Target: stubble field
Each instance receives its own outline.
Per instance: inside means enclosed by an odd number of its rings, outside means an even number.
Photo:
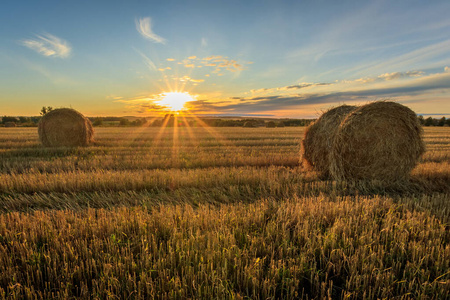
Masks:
[[[96,145],[80,148],[45,148],[39,145],[36,128],[0,128],[0,297],[14,299],[39,298],[147,299],[151,298],[292,299],[330,298],[335,299],[419,298],[444,299],[450,296],[450,128],[425,128],[426,153],[412,174],[410,181],[386,186],[376,182],[363,183],[327,181],[299,166],[299,146],[304,128],[112,128],[96,128]]]

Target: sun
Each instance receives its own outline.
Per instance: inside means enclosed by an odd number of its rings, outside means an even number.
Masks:
[[[196,100],[188,93],[186,92],[166,92],[168,93],[163,93],[161,94],[162,98],[159,102],[159,104],[168,108],[169,110],[174,111],[180,111],[184,109],[185,109],[185,104],[188,102]]]

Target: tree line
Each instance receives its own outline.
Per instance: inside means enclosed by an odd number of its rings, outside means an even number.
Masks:
[[[173,114],[167,114],[163,117],[149,120],[145,117],[139,118],[132,118],[135,120],[130,120],[125,117],[89,117],[94,126],[106,126],[137,127],[144,126],[159,127],[163,126],[170,127],[199,127],[203,126],[218,127],[269,127],[267,128],[280,127],[307,126],[315,120],[313,119],[287,119],[269,120],[249,118],[224,119],[222,118],[187,118],[177,117]],[[24,127],[36,127],[43,115],[54,109],[51,106],[41,108],[40,116],[25,117],[23,116],[16,117],[12,116],[3,116],[0,125],[4,127],[13,127],[17,126]],[[441,118],[424,117],[420,114],[418,118],[422,126],[450,126],[450,118],[441,117]]]

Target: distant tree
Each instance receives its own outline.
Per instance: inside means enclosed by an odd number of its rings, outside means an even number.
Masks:
[[[444,126],[446,122],[446,119],[447,118],[443,117],[442,118],[438,120],[437,125],[438,126]]]
[[[140,119],[141,125],[141,126],[147,124],[148,120],[147,122],[147,119],[144,117]]]
[[[285,123],[282,121],[281,121],[275,125],[278,127],[285,127]]]
[[[31,122],[31,119],[26,117],[20,116],[19,118],[19,122],[22,124]]]
[[[250,128],[252,127],[256,127],[256,125],[254,121],[250,120],[249,120],[245,122],[243,126],[244,127]]]
[[[446,119],[445,125],[443,126],[450,126],[450,118]]]
[[[42,117],[38,116],[33,116],[35,117],[30,117],[30,121],[35,124],[37,124],[40,120]]]
[[[119,122],[119,125],[122,126],[126,126],[130,125],[130,121],[129,120],[125,118],[121,118]]]
[[[425,123],[424,117],[421,115],[420,116],[419,114],[418,119],[421,125],[424,125]]]
[[[40,112],[41,117],[42,116],[49,112],[53,110],[53,107],[49,106],[45,107],[46,106],[43,106]]]
[[[93,126],[99,126],[103,125],[103,119],[98,117],[94,119]]]
[[[429,117],[425,119],[424,125],[427,126],[434,126],[434,121],[432,117]]]
[[[133,126],[142,126],[147,122],[145,118],[140,118],[142,119],[137,119],[131,122],[130,125]]]
[[[274,121],[270,121],[266,123],[266,127],[269,128],[275,128],[276,126],[275,122]]]
[[[163,120],[161,119],[157,119],[153,121],[151,125],[153,127],[158,127],[162,126],[163,122]]]
[[[16,117],[6,116],[5,115],[2,119],[2,123],[4,124],[9,123],[18,123],[19,121]]]

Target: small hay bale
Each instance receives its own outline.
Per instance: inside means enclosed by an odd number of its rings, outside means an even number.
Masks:
[[[85,117],[80,113],[73,109],[67,108],[62,108],[58,109],[54,109],[43,116],[38,125],[39,138],[43,145],[49,147],[56,147],[63,146],[67,147],[80,146],[86,146],[93,141],[94,130],[92,124],[89,119]]]
[[[330,172],[334,180],[379,180],[385,182],[399,181],[407,178],[425,149],[422,137],[423,130],[415,113],[407,107],[394,102],[384,101],[368,103],[349,113],[340,125],[335,135],[329,159],[330,163]]]
[[[341,122],[347,115],[349,113],[357,108],[356,106],[343,105],[331,109],[324,113],[313,123],[306,128],[301,145],[301,162],[303,166],[317,171],[326,177],[330,175],[329,170],[329,154],[333,144],[333,140]]]

